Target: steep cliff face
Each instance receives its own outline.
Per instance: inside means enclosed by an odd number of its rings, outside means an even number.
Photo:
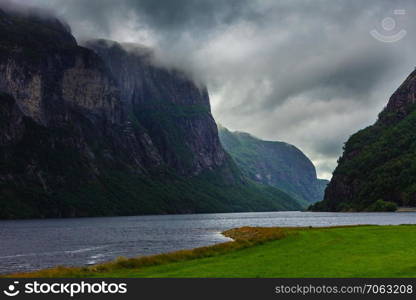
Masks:
[[[2,75],[0,79],[0,89],[13,96],[24,114],[39,123],[45,125],[49,124],[49,121],[56,122],[64,121],[66,109],[61,106],[79,109],[88,109],[93,113],[104,117],[113,123],[119,122],[121,117],[118,95],[113,81],[104,71],[102,62],[92,51],[79,47],[66,26],[55,19],[51,19],[35,14],[31,15],[7,14],[0,9],[0,33],[2,37],[0,48],[0,71]],[[55,109],[56,114],[47,114],[46,110]],[[84,87],[89,88],[81,94],[76,92]]]
[[[324,201],[316,204],[312,209],[321,210],[339,211],[358,210],[390,210],[394,209],[393,203],[400,206],[416,206],[416,106],[416,72],[413,72],[391,97],[385,109],[381,112],[377,121],[374,125],[360,131],[352,136],[345,145],[344,152],[334,173],[331,181],[327,188]]]
[[[100,41],[93,50],[78,45],[67,26],[54,18],[30,12],[12,12],[0,9],[0,218],[89,216],[110,215],[127,215],[147,213],[175,213],[291,209],[301,207],[292,198],[278,190],[265,189],[246,180],[220,145],[215,124],[211,116],[207,91],[199,88],[179,72],[165,70],[150,63],[149,54],[131,54],[115,43],[110,48],[101,47]]]
[[[220,126],[219,129],[221,142],[227,152],[229,152],[243,172],[251,179],[264,184],[276,187],[305,203],[313,203],[322,200],[327,181],[317,179],[315,167],[309,159],[298,149],[294,146],[283,142],[264,141],[243,132],[231,132],[225,128]]]
[[[150,161],[152,165],[161,163],[161,159],[144,130],[129,131],[130,125],[125,116],[118,86],[102,60],[91,50],[78,46],[67,27],[58,20],[35,15],[6,14],[0,11],[1,32],[3,38],[0,47],[2,55],[0,57],[0,90],[14,98],[23,115],[29,118],[38,125],[48,128],[65,128],[68,133],[72,132],[71,143],[91,165],[103,156],[120,164],[122,155],[124,166],[143,172],[143,164]],[[127,152],[130,156],[123,155]]]
[[[73,215],[72,208],[64,209],[57,195],[67,191],[74,191],[90,181],[96,182],[106,168],[121,168],[140,173],[144,172],[144,160],[157,164],[161,160],[145,132],[127,133],[128,125],[124,118],[118,87],[102,60],[92,51],[78,46],[67,26],[56,19],[30,12],[24,13],[8,12],[0,10],[0,34],[2,38],[0,44],[0,89],[4,103],[1,107],[7,129],[0,132],[1,139],[8,142],[1,145],[1,158],[0,181],[2,216],[24,215],[43,216]],[[44,203],[53,199],[50,204]]]
[[[113,41],[97,40],[86,43],[87,47],[93,49],[106,63],[116,79],[121,91],[122,99],[131,122],[139,121],[149,134],[167,166],[175,170],[182,175],[196,175],[205,170],[213,170],[224,165],[228,159],[220,144],[216,125],[211,113],[208,93],[205,87],[199,87],[182,73],[175,70],[171,70],[155,65],[151,50],[133,44],[121,45]]]

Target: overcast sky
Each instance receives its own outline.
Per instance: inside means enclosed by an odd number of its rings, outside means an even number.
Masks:
[[[373,123],[393,92],[414,68],[416,64],[416,1],[369,0],[137,0],[13,0],[19,2],[42,6],[52,10],[68,22],[78,40],[93,38],[106,38],[124,42],[135,42],[155,47],[164,63],[185,69],[209,88],[214,116],[218,122],[232,130],[245,131],[264,139],[285,141],[298,147],[314,161],[320,177],[330,178],[345,141],[356,131]],[[378,40],[370,34],[371,30],[377,35]]]

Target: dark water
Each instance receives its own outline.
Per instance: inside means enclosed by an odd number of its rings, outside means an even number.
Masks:
[[[60,265],[86,265],[111,260],[120,256],[131,257],[141,255],[147,255],[214,244],[229,240],[220,234],[223,230],[244,226],[327,226],[353,224],[416,224],[416,213],[323,213],[301,212],[271,212],[269,213],[242,213],[151,216],[95,218],[5,221],[0,221],[0,273],[6,273],[33,270]]]

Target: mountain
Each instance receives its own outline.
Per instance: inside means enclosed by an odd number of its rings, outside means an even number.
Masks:
[[[136,126],[151,137],[153,149],[165,166],[174,170],[181,175],[198,175],[204,170],[213,170],[226,164],[229,159],[220,145],[216,125],[211,113],[208,92],[206,88],[197,86],[181,72],[156,66],[152,61],[152,50],[136,45],[122,45],[115,42],[103,40],[88,41],[85,46],[93,50],[103,59],[113,76],[120,91],[123,110],[132,127]],[[230,182],[237,179],[230,175]]]
[[[416,206],[416,72],[413,72],[395,92],[391,97],[386,107],[380,114],[375,124],[364,129],[351,136],[344,147],[344,153],[339,160],[331,181],[326,191],[324,200],[310,208],[316,210],[341,211],[372,211],[395,210],[397,206]]]
[[[264,141],[244,132],[232,132],[219,125],[219,133],[221,142],[224,148],[233,158],[244,174],[253,180],[260,183],[276,187],[286,192],[303,203],[313,203],[322,200],[325,188],[328,181],[317,178],[315,168],[312,162],[299,149],[292,145],[282,142]]]
[[[68,26],[52,16],[34,11],[11,11],[3,7],[0,14],[0,218],[62,217],[207,212],[285,210],[300,209],[300,204],[280,190],[259,185],[244,177],[220,144],[216,124],[211,114],[207,89],[198,86],[182,72],[164,68],[153,63],[152,51],[139,46],[123,46],[114,42],[94,41],[87,43],[88,48],[78,45]]]

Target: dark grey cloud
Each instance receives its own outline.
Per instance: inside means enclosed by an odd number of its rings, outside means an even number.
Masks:
[[[75,26],[79,23],[89,24],[99,35],[112,35],[114,23],[121,24],[131,18],[135,17],[139,18],[142,26],[144,25],[162,33],[164,37],[170,38],[176,37],[182,33],[190,31],[195,32],[197,36],[202,32],[207,32],[214,26],[230,24],[239,19],[247,19],[255,17],[255,10],[251,9],[251,0],[230,0],[226,1],[204,0],[185,0],[165,1],[143,0],[73,0],[69,1],[59,0],[34,0],[29,2],[55,9],[65,17],[72,20]]]
[[[415,66],[414,50],[416,43],[415,25],[416,3],[411,0],[376,0],[356,1],[334,0],[108,0],[19,0],[27,4],[38,5],[53,10],[68,21],[79,40],[99,37],[113,39],[124,42],[136,42],[155,47],[160,63],[184,69],[209,87],[214,115],[219,122],[233,130],[247,131],[262,138],[281,140],[295,144],[313,159],[321,176],[329,177],[346,139],[357,130],[372,123],[392,93]],[[373,38],[369,32],[374,29],[389,37],[403,29],[407,30],[407,36],[395,43],[383,43]],[[382,20],[390,16],[396,20],[396,27],[390,31],[383,29]],[[394,15],[394,9],[406,9],[406,15]]]

